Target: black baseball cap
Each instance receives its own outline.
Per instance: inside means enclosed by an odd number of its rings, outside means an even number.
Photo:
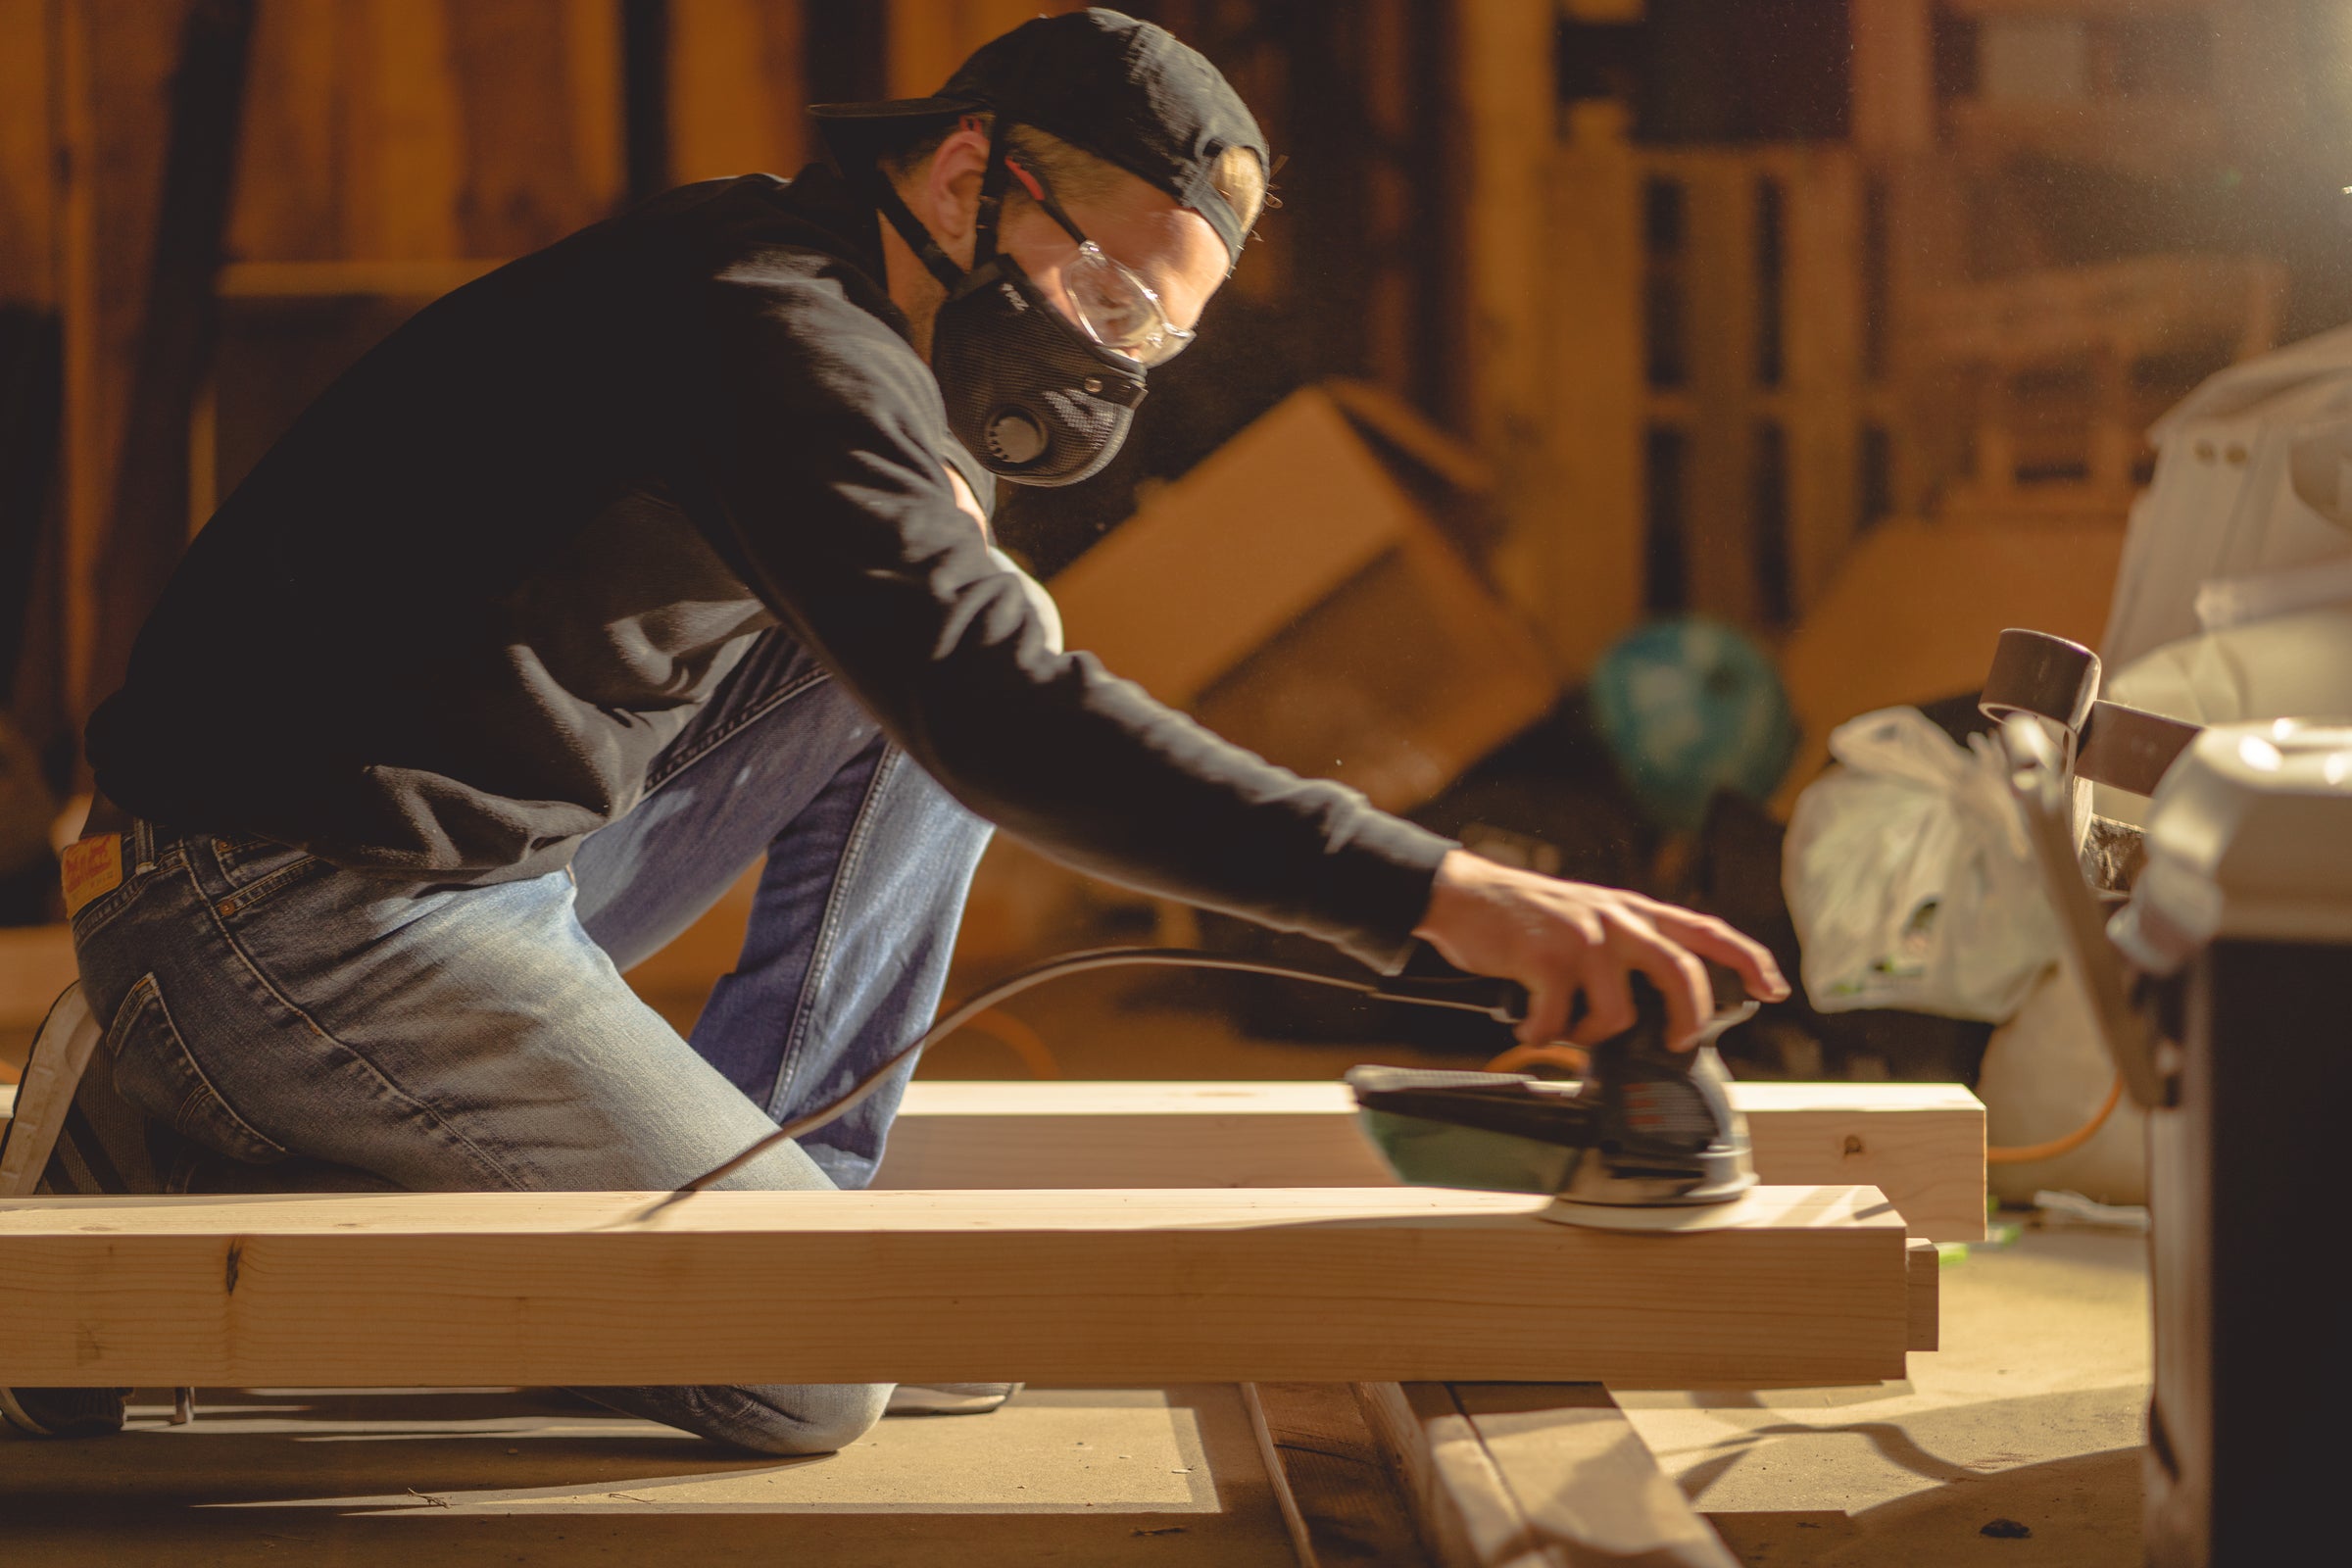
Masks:
[[[1215,162],[1229,147],[1248,147],[1267,166],[1268,148],[1255,119],[1215,66],[1163,28],[1104,7],[1030,20],[978,49],[935,95],[925,98],[812,106],[811,113],[846,132],[854,122],[942,118],[976,112],[1034,126],[1133,173],[1204,217],[1237,262],[1246,236],[1245,219],[1217,191],[1211,178]]]

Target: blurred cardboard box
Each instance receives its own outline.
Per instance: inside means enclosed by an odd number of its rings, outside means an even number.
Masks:
[[[1401,473],[1383,461],[1329,389],[1308,388],[1293,395],[1182,478],[1151,494],[1135,516],[1053,581],[1072,647],[1094,651],[1107,666],[1234,740],[1297,771],[1348,783],[1391,811],[1414,808],[1552,707],[1558,687],[1534,638],[1447,542]],[[1378,405],[1382,447],[1411,453],[1417,466],[1458,485],[1475,484],[1479,466],[1440,431],[1413,425],[1399,404]]]

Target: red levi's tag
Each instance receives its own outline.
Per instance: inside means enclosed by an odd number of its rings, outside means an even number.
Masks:
[[[61,858],[63,889],[69,919],[91,902],[122,885],[122,835],[102,834],[82,839],[66,848]]]

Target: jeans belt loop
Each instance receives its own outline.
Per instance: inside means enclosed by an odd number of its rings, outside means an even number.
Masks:
[[[153,825],[147,819],[134,817],[131,823],[131,841],[134,873],[144,875],[155,869],[156,845]]]

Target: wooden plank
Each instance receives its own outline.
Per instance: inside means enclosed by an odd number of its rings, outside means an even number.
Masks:
[[[1336,1083],[921,1082],[908,1085],[875,1191],[1373,1187],[1396,1184],[1393,1175],[1358,1130],[1346,1087]],[[1984,1239],[1984,1107],[1957,1085],[1734,1085],[1735,1100],[1746,1109],[1761,1178],[1773,1185],[1868,1183],[1886,1194],[1919,1242],[1963,1242]],[[0,1086],[0,1121],[8,1114],[12,1091]],[[36,1026],[46,1002],[26,1015],[25,1027]]]
[[[938,90],[972,51],[1036,16],[1075,10],[1081,0],[887,0],[888,93],[894,97],[923,97]]]
[[[65,359],[63,604],[67,703],[76,730],[115,683],[145,606],[139,604],[125,623],[120,613],[162,569],[142,552],[112,554],[118,474],[124,469],[125,443],[164,188],[172,83],[189,4],[141,0],[67,0],[54,9],[59,176],[59,261]],[[185,532],[175,498],[169,527],[125,542],[176,554]],[[160,455],[176,470],[185,445]]]
[[[1353,1385],[1332,1383],[1242,1384],[1243,1396],[1301,1567],[1429,1568],[1411,1514],[1398,1494],[1385,1454],[1367,1424]]]
[[[618,30],[612,0],[502,0],[498,5],[457,4],[446,10],[450,55],[441,70],[452,78],[460,117],[463,184],[455,202],[461,230],[456,255],[514,255],[537,249],[609,215],[621,194]]]
[[[1867,1182],[1888,1192],[1915,1235],[1934,1241],[1983,1241],[1984,1234],[1984,1115],[1982,1102],[1958,1084],[1736,1083],[1733,1102],[1747,1117],[1761,1178],[1772,1183]]]
[[[1684,247],[1680,277],[1687,328],[1690,390],[1698,417],[1684,458],[1684,556],[1690,608],[1743,626],[1755,626],[1765,607],[1758,568],[1756,489],[1759,297],[1757,285],[1758,166],[1740,152],[1678,151],[1654,154],[1646,162],[1655,173],[1673,178],[1684,189]]]
[[[1759,399],[1758,413],[1779,418],[1787,437],[1789,589],[1792,608],[1801,614],[1826,589],[1859,525],[1865,249],[1860,167],[1848,149],[1800,146],[1774,150],[1771,166],[1783,184],[1785,396]]]
[[[669,90],[671,177],[679,183],[758,172],[792,175],[809,157],[805,112],[802,7],[756,0],[669,0],[670,84]]]
[[[1939,1348],[1939,1317],[1940,1254],[1934,1241],[1913,1237],[1907,1246],[1907,1277],[1910,1330],[1906,1348],[1921,1351],[1934,1351]]]
[[[342,0],[269,0],[257,11],[244,128],[245,161],[234,193],[227,248],[232,257],[282,262],[322,261],[339,255],[345,220],[347,148],[343,124],[348,84],[338,69],[346,9]]]
[[[1578,264],[1582,243],[1557,236],[1549,198],[1558,155],[1560,106],[1555,63],[1557,0],[1487,0],[1453,8],[1452,63],[1460,128],[1446,165],[1459,193],[1462,314],[1464,324],[1461,425],[1498,472],[1497,508],[1504,532],[1492,558],[1498,581],[1510,602],[1545,631],[1555,657],[1564,651],[1558,631],[1584,596],[1575,592],[1562,612],[1559,565],[1560,541],[1582,517],[1582,494],[1563,495],[1557,416],[1564,380],[1553,334],[1563,266],[1569,288],[1589,282]],[[1593,220],[1606,226],[1617,216],[1604,208]],[[1609,384],[1605,365],[1592,375],[1596,386]],[[1573,632],[1563,640],[1571,652],[1581,641]],[[1603,514],[1597,523],[1605,531],[1615,519]]]
[[[1730,1228],[1667,1238],[1598,1231],[1543,1220],[1544,1199],[1437,1190],[706,1194],[643,1222],[647,1194],[507,1194],[24,1200],[0,1204],[0,1384],[142,1386],[587,1384],[1011,1379],[1075,1384],[1461,1378],[1597,1381],[1642,1388],[1819,1386],[1904,1377],[1909,1306],[1902,1220],[1874,1188],[1758,1188]]]
[[[1582,1568],[1633,1564],[1658,1568],[1730,1568],[1738,1561],[1663,1472],[1620,1410],[1599,1385],[1522,1385],[1359,1384],[1361,1405],[1415,1509],[1424,1544],[1443,1568]]]
[[[57,158],[52,120],[52,73],[56,45],[54,8],[49,0],[0,0],[0,302],[53,306],[56,302],[55,253]]]
[[[1561,669],[1582,670],[1642,617],[1644,560],[1644,436],[1641,399],[1628,393],[1644,385],[1641,182],[1625,105],[1592,101],[1569,107],[1570,136],[1553,157],[1548,185],[1551,282],[1545,297],[1550,374],[1542,415],[1548,487],[1540,511],[1530,497],[1496,562],[1497,571],[1537,623]]]
[[[1936,122],[1932,5],[1929,0],[1872,0],[1848,7],[1852,43],[1850,121],[1855,149],[1873,159],[1909,158],[1934,151]]]
[[[919,1080],[907,1087],[875,1186],[879,1189],[984,1188],[1356,1187],[1391,1184],[1395,1179],[1357,1127],[1352,1097],[1340,1082],[959,1082]],[[1886,1194],[1915,1235],[1941,1242],[1984,1239],[1984,1110],[1975,1097],[1958,1085],[1735,1083],[1733,1101],[1747,1116],[1761,1179],[1774,1184],[1869,1183]]]
[[[145,276],[141,279],[116,465],[102,547],[105,567],[97,582],[99,636],[93,667],[94,692],[112,691],[127,671],[132,641],[161,594],[185,545],[189,530],[191,423],[211,375],[219,314],[214,282],[222,257],[243,111],[254,0],[221,0],[187,9],[168,85],[164,162]]]
[[[465,154],[458,85],[451,71],[450,0],[348,0],[340,33],[347,188],[342,255],[375,260],[436,260],[465,254],[459,240]]]
[[[431,260],[244,262],[222,268],[218,288],[222,297],[268,298],[381,296],[430,300],[466,284],[504,264],[498,259],[435,259]]]

